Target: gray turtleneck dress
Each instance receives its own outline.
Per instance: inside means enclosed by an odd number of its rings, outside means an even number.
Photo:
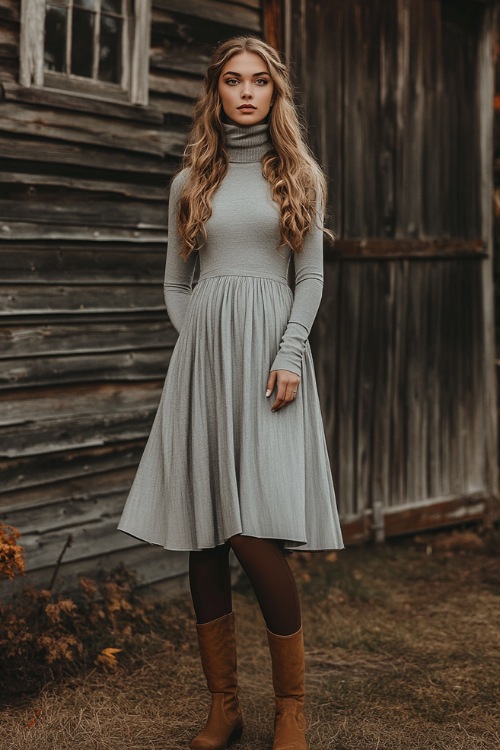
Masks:
[[[295,293],[286,281],[292,249],[285,245],[276,250],[279,240],[279,209],[262,174],[260,160],[271,145],[266,121],[248,127],[223,123],[229,162],[227,173],[212,199],[212,214],[206,225],[207,243],[185,261],[179,255],[180,246],[176,228],[177,201],[187,173],[184,169],[171,182],[168,217],[168,242],[164,287],[165,303],[171,322],[179,334],[173,351],[155,419],[117,529],[143,540],[173,550],[198,550],[219,545],[235,534],[282,539],[285,548],[312,551],[343,548],[343,543],[308,336],[321,300],[323,281],[323,233],[314,226],[306,237],[303,251],[295,255]],[[266,385],[270,370],[286,369],[302,376],[295,401],[272,413],[277,388],[266,398]],[[199,258],[199,278],[193,289],[196,264]],[[318,225],[324,220],[320,209]]]

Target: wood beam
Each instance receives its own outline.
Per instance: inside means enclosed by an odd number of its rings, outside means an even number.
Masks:
[[[264,0],[262,8],[263,16],[263,35],[265,41],[281,53],[284,51],[283,15],[283,4],[282,0]]]
[[[424,240],[408,238],[397,239],[385,238],[370,238],[368,239],[338,239],[333,245],[325,242],[325,261],[332,261],[340,259],[359,260],[375,260],[415,258],[429,259],[436,258],[448,258],[452,259],[477,257],[481,258],[489,256],[486,244],[482,239],[461,240],[447,239],[436,239]]]

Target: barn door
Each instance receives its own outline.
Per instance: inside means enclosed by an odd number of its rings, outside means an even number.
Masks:
[[[464,0],[291,0],[267,5],[268,38],[283,49],[294,72],[298,99],[306,119],[310,143],[330,178],[329,223],[339,238],[334,247],[325,248],[325,287],[321,308],[311,335],[330,458],[347,539],[356,540],[434,527],[483,516],[497,487],[491,240],[492,223],[491,202],[492,62],[491,58],[492,10],[487,4]]]

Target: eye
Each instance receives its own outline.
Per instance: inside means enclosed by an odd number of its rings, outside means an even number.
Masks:
[[[265,86],[268,82],[269,84],[269,79],[265,78],[259,78],[261,79],[257,79],[256,82],[261,81],[262,81]]]
[[[225,82],[231,85],[231,81],[236,81],[234,82],[238,83],[238,79],[232,78],[228,78],[230,79],[226,79]]]

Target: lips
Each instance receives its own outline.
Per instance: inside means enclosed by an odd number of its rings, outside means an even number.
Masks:
[[[246,109],[250,110],[257,109],[252,105],[242,105],[237,108],[239,109]]]

